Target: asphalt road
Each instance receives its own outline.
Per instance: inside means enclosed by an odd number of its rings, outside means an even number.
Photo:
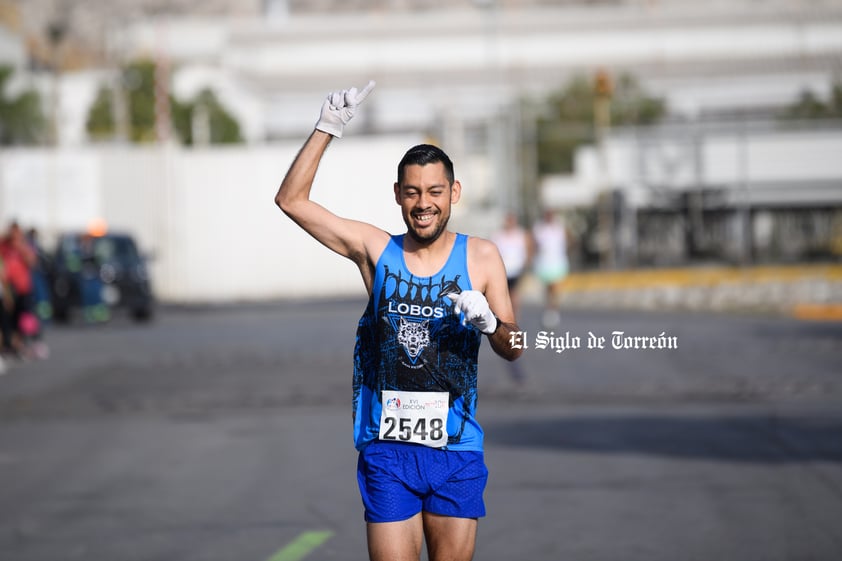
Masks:
[[[363,301],[286,303],[198,309],[163,308],[151,324],[138,326],[119,318],[107,326],[54,327],[47,333],[53,356],[46,361],[17,364],[0,379],[0,558],[4,561],[94,560],[227,561],[357,560],[366,558],[362,510],[356,488],[350,420],[351,349]],[[838,561],[842,554],[842,324],[801,322],[782,318],[693,314],[568,313],[554,335],[575,349],[538,348],[539,310],[527,307],[522,320],[528,347],[522,362],[527,384],[515,386],[506,367],[484,344],[481,357],[479,417],[485,428],[490,481],[485,495],[489,514],[480,523],[476,560],[676,561],[717,559],[743,561]],[[614,349],[611,341],[616,331],[657,343],[675,342],[678,348]]]

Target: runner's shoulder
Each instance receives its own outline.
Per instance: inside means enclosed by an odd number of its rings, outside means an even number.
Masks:
[[[376,264],[382,254],[385,250],[392,237],[390,233],[380,228],[367,223],[368,228],[365,229],[364,236],[364,243],[368,260],[372,265]]]
[[[490,240],[481,237],[473,236],[469,236],[468,241],[467,248],[469,259],[479,259],[481,262],[489,259],[499,258],[499,250],[496,244]]]

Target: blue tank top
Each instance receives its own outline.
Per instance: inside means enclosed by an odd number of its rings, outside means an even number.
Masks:
[[[477,359],[482,333],[470,325],[462,325],[462,316],[454,314],[452,302],[445,294],[472,289],[467,268],[467,235],[458,234],[454,246],[444,267],[432,277],[419,277],[412,274],[405,264],[403,250],[404,235],[392,237],[377,262],[369,303],[358,324],[354,356],[353,409],[355,446],[360,451],[370,442],[379,438],[382,407],[381,398],[383,390],[414,392],[447,392],[450,398],[446,424],[447,438],[446,450],[482,451],[484,433],[475,418],[477,395]]]

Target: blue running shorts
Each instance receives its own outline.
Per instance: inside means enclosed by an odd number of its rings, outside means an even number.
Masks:
[[[482,451],[448,451],[415,444],[374,441],[366,446],[359,454],[357,476],[367,522],[381,523],[405,520],[422,511],[440,515],[465,518],[478,518],[486,515],[483,497],[488,475]]]

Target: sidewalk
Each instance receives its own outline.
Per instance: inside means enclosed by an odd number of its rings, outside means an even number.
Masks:
[[[563,306],[570,308],[640,309],[649,310],[677,309],[699,311],[748,311],[789,314],[802,319],[836,321],[842,321],[842,265],[810,265],[737,267],[713,267],[580,272],[570,274],[565,281],[563,295]],[[523,300],[535,303],[542,301],[541,284],[530,275],[522,284]]]

